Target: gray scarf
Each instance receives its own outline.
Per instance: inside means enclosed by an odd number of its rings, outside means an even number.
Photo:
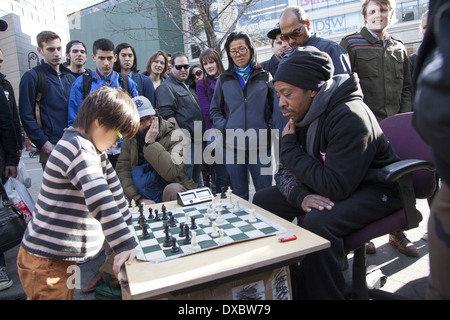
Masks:
[[[334,91],[343,83],[349,78],[349,75],[345,74],[334,76],[323,85],[322,86],[317,94],[314,98],[310,107],[307,113],[304,118],[300,121],[296,123],[296,127],[305,127],[309,125],[307,133],[307,138],[306,142],[307,152],[309,155],[314,157],[313,149],[316,136],[317,136],[317,130],[320,116],[325,112],[328,107],[331,98]]]

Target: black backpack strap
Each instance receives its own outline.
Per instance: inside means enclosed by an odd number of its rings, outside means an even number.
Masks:
[[[129,79],[128,75],[120,73],[119,74],[119,83],[121,86],[123,92],[127,92],[131,98],[133,95],[130,90],[129,86],[129,82],[128,79]]]
[[[43,69],[42,65],[37,66],[33,68],[37,74],[38,80],[36,89],[35,108],[35,115],[37,123],[39,127],[42,127],[41,119],[40,114],[40,103],[42,100],[47,90],[47,76],[44,70]]]
[[[92,73],[88,71],[86,71],[82,74],[83,90],[83,101],[89,94],[91,89],[92,81],[94,80],[92,77]]]

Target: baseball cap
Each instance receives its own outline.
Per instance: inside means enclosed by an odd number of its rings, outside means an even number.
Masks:
[[[6,31],[8,27],[8,24],[4,19],[0,18],[0,31]]]
[[[132,99],[136,106],[139,114],[139,117],[142,118],[148,116],[154,115],[157,113],[156,112],[151,103],[145,96],[137,96],[133,98]]]
[[[268,32],[267,37],[271,39],[275,40],[277,35],[280,34],[281,34],[280,24],[278,22],[275,27],[275,28]]]

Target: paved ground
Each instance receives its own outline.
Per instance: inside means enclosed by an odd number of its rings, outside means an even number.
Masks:
[[[379,268],[383,274],[387,276],[387,281],[382,290],[392,293],[398,294],[412,300],[421,300],[425,299],[427,281],[429,274],[429,266],[428,243],[421,238],[425,232],[426,234],[429,211],[426,201],[419,200],[417,205],[425,217],[418,228],[406,232],[407,236],[419,248],[419,257],[415,258],[408,257],[400,253],[388,243],[388,235],[373,240],[377,248],[377,253],[374,255],[368,255],[368,266],[375,266]],[[6,252],[7,272],[14,282],[12,287],[6,290],[0,292],[0,300],[11,299],[20,299],[25,297],[17,272],[16,263],[16,259],[18,246]],[[27,151],[24,151],[23,159],[33,182],[29,190],[30,193],[36,201],[42,179],[42,170],[37,157],[30,158]],[[88,282],[97,271],[103,263],[105,258],[104,254],[100,254],[96,259],[79,265],[81,272],[81,286]],[[80,289],[76,289],[75,294],[75,300],[94,300],[96,295],[92,294],[83,294]],[[349,263],[352,264],[352,254],[349,254]],[[346,274],[348,278],[352,275],[347,270]]]

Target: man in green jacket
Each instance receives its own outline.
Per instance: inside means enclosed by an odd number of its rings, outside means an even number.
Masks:
[[[364,101],[379,121],[396,114],[412,111],[411,100],[411,79],[408,56],[405,48],[402,42],[395,39],[387,32],[387,28],[395,22],[395,2],[390,0],[365,0],[362,5],[362,13],[365,26],[358,32],[347,36],[342,39],[340,45],[348,51],[353,71],[358,74],[362,91],[364,95]],[[396,247],[399,251],[409,256],[418,257],[418,250],[401,230],[389,235],[389,243]],[[371,242],[367,248],[367,253],[373,253],[377,250]]]
[[[138,110],[140,118],[140,128],[138,134],[133,138],[124,140],[116,168],[117,173],[127,198],[138,203],[148,204],[176,200],[176,193],[196,188],[196,183],[187,175],[184,164],[184,150],[188,147],[181,133],[176,129],[174,124],[161,118],[156,112],[149,100],[142,96],[132,98]]]
[[[392,115],[411,111],[411,78],[407,53],[402,42],[394,38],[387,32],[387,28],[395,22],[395,2],[375,0],[365,0],[362,6],[362,11],[365,26],[358,32],[347,36],[342,39],[340,45],[348,51],[353,72],[358,74],[364,97],[364,101],[374,113],[378,121]]]

